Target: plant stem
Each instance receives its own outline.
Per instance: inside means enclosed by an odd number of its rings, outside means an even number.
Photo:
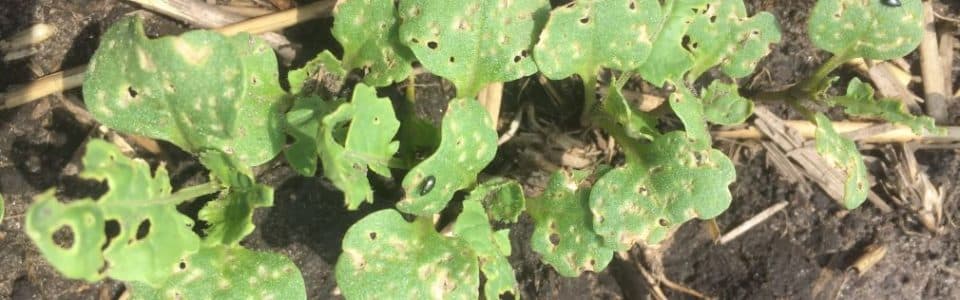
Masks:
[[[828,79],[828,75],[835,70],[851,59],[846,53],[838,53],[825,62],[824,64],[820,66],[814,74],[796,86],[796,89],[791,89],[811,98],[818,88],[822,87],[823,83]]]
[[[111,204],[111,205],[130,206],[149,206],[174,204],[174,205],[189,201],[202,196],[212,194],[220,191],[221,188],[218,182],[211,181],[201,184],[181,189],[172,194],[158,198],[150,199],[146,202],[124,202]]]
[[[597,102],[596,91],[597,77],[595,72],[589,72],[588,75],[581,75],[584,92],[584,104],[580,120],[581,124],[590,124],[593,109]]]

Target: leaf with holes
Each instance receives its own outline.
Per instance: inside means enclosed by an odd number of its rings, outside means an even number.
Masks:
[[[325,98],[332,98],[338,95],[343,88],[348,72],[343,67],[340,61],[329,51],[325,50],[311,60],[303,67],[299,69],[293,70],[288,73],[288,81],[291,93],[299,95],[310,95],[317,94]]]
[[[645,139],[650,140],[660,134],[656,128],[656,118],[649,114],[635,109],[629,104],[623,95],[621,89],[615,85],[611,85],[605,99],[602,103],[602,109],[607,115],[603,119],[609,118],[616,122],[618,126],[622,128],[628,137],[635,139]]]
[[[338,1],[334,13],[334,22],[332,30],[334,36],[344,48],[343,62],[344,68],[351,69],[362,68],[366,74],[363,79],[365,83],[377,87],[385,86],[404,79],[412,70],[411,66],[415,58],[411,50],[401,43],[399,39],[399,22],[394,1],[348,0]]]
[[[284,256],[277,253],[252,251],[239,247],[217,246],[203,248],[198,252],[167,267],[173,274],[162,282],[152,285],[136,282],[130,283],[130,295],[135,299],[244,299],[248,298],[265,299],[306,299],[306,289],[300,271],[294,263]]]
[[[474,194],[481,195],[480,200],[485,208],[490,219],[501,222],[517,222],[518,219],[525,206],[525,199],[522,188],[519,183],[514,180],[500,177],[497,177],[487,180],[480,184],[471,191],[471,198]]]
[[[110,189],[96,201],[88,198],[63,204],[56,199],[54,189],[38,195],[26,214],[25,230],[50,264],[67,277],[95,281],[107,276],[118,280],[157,283],[171,273],[171,267],[182,258],[196,252],[199,246],[199,238],[192,230],[193,220],[177,211],[176,205],[192,197],[172,197],[167,172],[161,165],[153,175],[146,161],[130,159],[124,156],[117,147],[105,141],[95,139],[88,142],[83,160],[84,169],[79,175],[83,179],[106,181]],[[72,235],[72,245],[60,246],[54,234],[65,227]],[[106,224],[108,220],[117,222],[119,230],[107,246]]]
[[[284,141],[280,131],[279,101],[285,95],[278,82],[278,69],[275,56],[270,46],[258,38],[244,33],[228,37],[209,31],[192,31],[177,37],[165,37],[153,40],[146,38],[141,20],[127,17],[113,25],[101,39],[101,44],[88,67],[83,89],[85,103],[97,120],[115,130],[169,141],[188,151],[196,153],[209,148],[217,149],[233,155],[245,165],[258,165],[272,158],[279,152]]]
[[[512,268],[507,258],[511,253],[508,229],[493,232],[486,213],[481,201],[494,190],[474,190],[463,203],[463,209],[453,226],[452,231],[453,236],[462,240],[475,252],[479,261],[480,270],[486,279],[484,289],[485,299],[500,299],[500,296],[509,293],[513,295],[519,295],[517,289],[517,282]]]
[[[578,1],[557,8],[551,11],[549,20],[540,35],[540,39],[534,50],[534,56],[542,73],[549,78],[559,80],[575,74],[585,77],[594,77],[603,67],[626,71],[636,69],[650,54],[655,30],[654,25],[663,18],[658,2],[654,0],[596,0],[592,1]]]
[[[377,98],[376,89],[359,83],[355,88],[351,103],[342,103],[335,111],[323,117],[317,138],[319,142],[318,150],[323,166],[324,175],[336,186],[343,190],[347,208],[352,210],[357,208],[362,202],[373,202],[373,192],[367,178],[368,170],[387,177],[391,176],[388,163],[399,147],[398,143],[393,140],[400,125],[394,113],[392,104],[388,98]],[[335,137],[335,131],[349,121],[349,127],[342,144]]]
[[[208,223],[205,234],[204,242],[211,245],[222,244],[228,246],[233,246],[255,229],[252,219],[255,208],[273,206],[273,188],[255,182],[252,172],[249,168],[244,166],[231,157],[219,151],[211,150],[203,153],[200,157],[200,162],[210,170],[211,181],[215,181],[221,183],[221,192],[217,199],[209,202],[199,211],[198,218]]]
[[[543,194],[538,197],[530,199],[527,210],[533,219],[535,228],[531,238],[531,248],[542,255],[542,259],[556,269],[559,274],[569,277],[575,277],[586,271],[599,271],[604,269],[612,258],[614,248],[594,231],[589,203],[590,189],[582,186],[586,172],[576,172],[570,176],[561,170],[553,174]]]
[[[703,11],[711,0],[674,0],[665,2],[661,9],[663,17],[657,22],[652,24],[650,32],[653,43],[650,55],[642,63],[637,69],[645,80],[657,86],[662,86],[667,80],[678,82],[693,65],[693,56],[684,47],[684,40],[691,23],[696,19],[695,11]],[[658,1],[646,0],[648,2],[656,2]]]
[[[718,82],[714,81],[706,90],[701,92],[704,109],[704,117],[710,122],[723,125],[734,125],[743,123],[753,113],[754,102],[741,96],[740,97],[737,85]]]
[[[590,207],[593,212],[593,229],[606,240],[617,244],[617,251],[629,249],[635,242],[655,245],[685,222],[695,217],[703,219],[714,218],[725,210],[731,202],[731,195],[728,186],[735,180],[735,170],[732,162],[722,153],[705,144],[690,140],[683,131],[673,131],[638,149],[641,161],[629,162],[608,172],[598,179],[590,193]]]
[[[870,59],[883,60],[901,57],[909,53],[919,45],[922,35],[922,6],[920,0],[899,0],[900,6],[890,6],[879,0],[874,1],[850,0],[819,0],[815,5],[808,23],[808,32],[814,45],[841,57],[849,59],[859,57]]]
[[[480,281],[477,254],[463,240],[443,236],[435,231],[429,219],[419,218],[409,224],[396,210],[388,209],[369,214],[348,229],[342,243],[343,251],[336,264],[336,279],[345,299],[478,299],[478,287]]]
[[[285,124],[286,132],[293,137],[293,142],[284,151],[284,156],[291,167],[303,176],[314,176],[317,168],[319,153],[319,141],[322,137],[321,126],[321,119],[343,103],[338,101],[325,101],[317,96],[296,97],[292,109],[286,113]]]
[[[466,188],[475,182],[477,174],[496,156],[498,135],[486,110],[475,99],[453,99],[449,104],[442,122],[441,141],[436,151],[430,156],[408,172],[402,183],[404,198],[397,204],[397,208],[403,212],[423,216],[431,215],[443,209],[456,191]]]
[[[910,127],[915,134],[921,134],[925,131],[932,133],[942,134],[945,130],[936,128],[935,122],[932,118],[924,116],[915,116],[910,114],[907,110],[903,102],[895,99],[885,99],[875,100],[873,88],[862,82],[857,78],[853,78],[849,84],[845,96],[832,97],[826,100],[832,105],[839,105],[843,107],[846,113],[855,116],[880,118],[898,124],[902,124]]]
[[[671,108],[682,122],[686,130],[685,134],[700,146],[709,147],[711,143],[711,137],[706,120],[703,101],[697,97],[690,91],[684,88],[679,88],[669,96],[668,102]]]
[[[765,12],[759,13],[749,18],[742,0],[725,0],[723,1],[712,1],[705,8],[698,10],[695,20],[690,26],[688,34],[690,40],[688,46],[694,57],[694,63],[687,77],[689,81],[693,81],[713,66],[719,65],[721,70],[726,74],[735,78],[746,76],[753,72],[758,61],[770,53],[770,44],[779,42],[781,38],[776,19],[772,14]]]
[[[865,201],[869,190],[869,185],[866,168],[862,157],[853,141],[841,136],[834,129],[831,121],[822,113],[817,113],[814,117],[814,121],[817,127],[815,132],[816,146],[817,151],[826,161],[829,165],[840,170],[846,177],[842,202],[847,209],[852,209],[857,207]]]
[[[473,97],[487,84],[514,80],[537,71],[537,66],[528,56],[538,33],[545,22],[549,8],[549,0],[502,1],[450,0],[445,1],[423,0],[405,0],[399,2],[399,11],[402,22],[399,31],[401,40],[410,48],[426,69],[453,82],[457,88],[457,95],[461,97]]]

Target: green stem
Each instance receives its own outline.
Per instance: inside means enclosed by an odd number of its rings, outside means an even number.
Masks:
[[[151,199],[145,202],[123,202],[112,204],[112,205],[135,206],[148,206],[178,204],[206,195],[212,194],[221,191],[221,187],[218,182],[211,181],[201,184],[181,189],[174,193],[166,196]]]
[[[597,102],[596,90],[597,78],[595,71],[591,73],[587,73],[590,75],[582,75],[582,80],[584,91],[584,105],[580,119],[581,124],[590,124],[592,113]]]
[[[806,96],[812,96],[809,98],[814,98],[812,94],[828,80],[829,74],[841,66],[846,62],[852,58],[844,53],[838,53],[832,57],[826,62],[818,68],[814,74],[796,86],[798,88],[795,90],[802,93]]]

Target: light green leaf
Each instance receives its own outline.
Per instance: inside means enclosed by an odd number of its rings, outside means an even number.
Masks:
[[[735,78],[746,76],[753,72],[759,60],[770,53],[770,44],[779,42],[781,37],[775,17],[771,13],[761,12],[749,18],[742,0],[724,0],[722,1],[711,1],[707,7],[698,10],[694,22],[690,25],[688,34],[690,39],[688,47],[694,56],[694,64],[687,77],[689,81],[693,81],[710,68],[719,64],[725,74]]]
[[[670,106],[682,122],[686,131],[687,136],[697,142],[699,146],[709,147],[711,143],[711,138],[705,118],[704,106],[701,99],[693,95],[690,91],[685,88],[681,87],[671,94],[668,100]]]
[[[834,129],[830,120],[823,113],[817,113],[814,117],[814,121],[817,126],[815,134],[817,152],[824,158],[829,165],[840,170],[846,177],[842,202],[847,209],[852,209],[857,207],[865,201],[869,190],[869,185],[866,168],[863,159],[855,145],[852,141],[839,135]]]
[[[735,170],[732,162],[722,153],[706,144],[690,140],[684,132],[675,131],[666,134],[639,149],[640,162],[629,162],[606,173],[595,184],[590,193],[590,205],[593,215],[594,230],[606,240],[617,244],[617,250],[627,250],[635,243],[656,244],[685,222],[695,217],[703,219],[714,218],[725,210],[731,202],[731,194],[727,186],[735,180]]]
[[[554,267],[561,276],[574,277],[585,271],[599,271],[604,269],[612,258],[614,250],[603,238],[594,231],[589,203],[590,189],[581,187],[584,175],[569,176],[561,170],[553,174],[543,194],[529,201],[527,210],[533,219],[535,227],[531,240],[532,249],[541,254],[544,261]]]
[[[198,213],[199,218],[207,223],[205,243],[212,245],[222,244],[228,246],[233,246],[254,230],[255,226],[252,220],[254,209],[262,207],[269,207],[273,205],[273,188],[268,186],[256,183],[252,176],[252,171],[235,160],[230,156],[215,150],[204,152],[200,157],[200,162],[211,171],[211,179],[221,183],[222,190],[217,199],[207,203]]]
[[[387,86],[408,76],[412,70],[411,66],[415,58],[411,50],[400,42],[398,34],[399,22],[394,1],[350,0],[338,1],[334,12],[334,22],[332,30],[334,36],[344,48],[343,65],[348,69],[362,68],[365,72],[364,82],[372,86],[378,87]]]
[[[444,1],[426,0],[405,0],[399,2],[399,11],[402,22],[399,30],[401,41],[410,48],[426,69],[453,82],[456,86],[458,97],[473,97],[485,86],[490,83],[511,81],[536,72],[538,67],[528,56],[536,40],[536,36],[546,19],[549,8],[549,0],[503,1],[449,0]]]
[[[880,118],[891,122],[908,126],[917,134],[922,134],[924,130],[931,133],[942,133],[943,129],[936,128],[935,122],[932,118],[924,116],[915,116],[910,114],[903,103],[895,99],[885,99],[875,100],[873,88],[862,82],[857,78],[853,78],[847,88],[846,95],[826,99],[832,105],[839,105],[843,106],[846,113],[854,116]]]
[[[348,229],[343,241],[343,252],[338,259],[336,267],[336,279],[342,294],[348,299],[466,299],[473,300],[478,298],[479,268],[476,253],[461,240],[442,236],[433,229],[433,225],[428,219],[420,218],[409,224],[396,210],[382,210],[366,216]]]
[[[868,59],[885,60],[901,57],[909,53],[919,45],[922,35],[922,9],[920,0],[899,0],[903,4],[898,7],[885,5],[883,1],[841,0],[819,0],[814,7],[808,23],[810,38],[815,45],[836,55],[849,58],[862,57]]]
[[[359,83],[355,88],[352,101],[341,105],[334,111],[323,117],[320,130],[322,135],[317,137],[320,141],[318,150],[323,166],[324,175],[336,186],[343,190],[347,208],[352,210],[357,208],[362,202],[373,202],[373,192],[367,178],[368,169],[387,178],[391,176],[388,163],[400,145],[393,140],[400,125],[394,113],[392,104],[388,98],[377,98],[375,89]],[[335,137],[335,131],[346,122],[350,124],[343,145]]]
[[[106,276],[125,281],[159,282],[173,271],[170,267],[182,258],[196,252],[199,246],[199,238],[192,230],[193,220],[177,211],[176,205],[192,197],[172,197],[167,171],[161,166],[152,175],[149,165],[144,161],[127,158],[114,146],[105,141],[94,139],[88,143],[83,160],[84,170],[78,175],[85,179],[106,181],[110,189],[95,201],[88,198],[63,204],[56,199],[54,190],[49,190],[36,197],[26,215],[25,230],[50,264],[68,278],[96,281]],[[72,245],[61,248],[54,239],[54,235],[60,228],[65,228],[72,233]],[[106,247],[106,220],[115,220],[119,225],[119,231]]]
[[[203,248],[198,252],[167,267],[174,274],[156,285],[151,285],[138,282],[130,282],[130,294],[132,299],[156,300],[167,299],[306,299],[305,285],[299,269],[286,257],[277,253],[252,251],[240,247],[219,246]]]
[[[284,150],[284,156],[293,169],[303,176],[314,176],[317,169],[319,142],[322,138],[321,125],[321,119],[343,103],[338,101],[326,101],[316,96],[306,96],[296,98],[293,106],[286,116],[286,132],[294,138],[292,144]]]
[[[706,90],[702,92],[705,118],[710,122],[723,125],[734,125],[743,123],[753,113],[754,102],[741,96],[740,97],[737,85],[718,82],[714,81]]]
[[[475,194],[480,195],[480,200],[486,209],[490,219],[502,222],[517,222],[518,219],[525,206],[525,199],[522,187],[514,180],[498,177],[496,177],[485,181],[473,189],[470,194],[471,198]]]
[[[475,99],[453,99],[449,104],[442,123],[441,142],[437,149],[432,155],[410,170],[403,180],[404,197],[397,205],[398,210],[408,213],[423,216],[431,215],[440,211],[445,207],[456,191],[466,188],[475,182],[477,174],[493,159],[496,153],[498,136],[491,119],[484,108]]]
[[[260,164],[274,157],[279,152],[284,141],[281,131],[278,106],[284,93],[279,84],[276,59],[271,47],[258,38],[244,33],[228,37],[209,31],[192,31],[177,37],[167,37],[151,40],[145,36],[141,20],[127,17],[113,25],[101,39],[101,44],[88,67],[83,89],[86,105],[97,120],[115,130],[169,141],[186,150],[195,153],[212,148],[231,154],[244,164],[251,166]]]
[[[602,67],[626,71],[635,69],[649,56],[657,30],[656,26],[663,18],[657,0],[586,0],[574,2],[551,11],[549,20],[540,35],[540,39],[534,50],[534,57],[542,73],[549,78],[557,80],[565,78],[573,74],[578,74],[583,77],[594,77]]]
[[[461,239],[475,252],[479,259],[480,268],[487,280],[484,288],[486,299],[500,299],[499,296],[506,293],[512,293],[512,295],[518,295],[516,278],[507,258],[511,252],[508,235],[509,230],[502,230],[495,233],[492,229],[485,211],[481,203],[484,194],[474,191],[463,203],[463,210],[454,224],[452,230],[453,236]],[[496,241],[507,236],[506,244]],[[506,249],[500,248],[506,245]]]
[[[687,71],[691,69],[694,63],[692,54],[683,47],[683,42],[691,23],[695,20],[696,15],[693,11],[704,11],[712,0],[674,0],[665,2],[661,9],[663,17],[660,22],[652,26],[651,35],[653,42],[651,53],[637,70],[645,80],[657,86],[662,86],[669,80],[679,81]],[[648,2],[657,2],[650,0],[644,0]]]
[[[608,91],[607,95],[602,104],[602,109],[607,115],[605,116],[617,122],[620,127],[622,127],[628,137],[636,139],[642,139],[651,140],[656,136],[660,136],[656,128],[656,118],[644,112],[634,109],[623,95],[621,89],[615,85],[611,85]]]
[[[299,69],[293,70],[288,73],[288,81],[291,93],[298,95],[309,95],[317,93],[322,97],[329,98],[333,98],[343,88],[348,72],[344,69],[339,60],[329,51],[325,50],[311,60],[303,67]]]

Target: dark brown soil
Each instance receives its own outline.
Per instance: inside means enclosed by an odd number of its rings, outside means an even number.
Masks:
[[[766,299],[775,298],[860,299],[865,298],[960,299],[960,277],[953,270],[960,270],[960,230],[948,223],[944,234],[936,237],[924,231],[906,207],[885,215],[869,204],[847,214],[815,187],[811,195],[802,195],[794,184],[781,180],[759,147],[720,141],[715,146],[736,157],[738,180],[731,188],[735,199],[730,209],[716,220],[723,230],[731,228],[777,202],[788,201],[789,207],[733,242],[721,246],[713,244],[699,220],[683,225],[663,252],[664,273],[672,280],[715,297]],[[81,151],[88,138],[100,136],[95,125],[67,109],[69,103],[83,105],[78,91],[69,91],[21,107],[0,111],[0,193],[5,197],[7,213],[0,225],[0,299],[116,299],[124,291],[121,283],[110,280],[94,283],[64,279],[44,261],[22,230],[22,216],[34,195],[52,188],[68,199],[100,193],[104,187],[76,179]],[[257,230],[242,243],[249,248],[279,252],[291,258],[302,270],[310,299],[340,298],[333,273],[342,237],[349,226],[371,211],[391,207],[398,197],[395,182],[380,178],[371,178],[380,186],[377,203],[352,212],[343,207],[342,194],[324,179],[299,177],[280,161],[261,168],[259,180],[276,187],[275,206],[256,213]],[[56,25],[60,32],[42,45],[35,57],[0,65],[0,90],[29,82],[39,76],[86,63],[97,46],[99,36],[112,21],[136,9],[118,0],[0,0],[0,37],[6,37],[40,21]],[[525,216],[512,229],[514,253],[511,259],[521,286],[521,299],[623,299],[645,294],[647,287],[630,262],[617,258],[606,271],[566,279],[539,261],[538,255],[530,249],[531,222]],[[812,48],[805,35],[805,21],[814,1],[747,0],[750,11],[767,10],[778,16],[784,39],[763,62],[756,75],[740,82],[745,89],[775,89],[797,82],[810,73],[827,55]],[[951,220],[960,220],[957,181],[960,176],[960,153],[952,150],[928,150],[916,155],[936,186],[945,187],[944,213]],[[165,160],[176,189],[204,179],[203,170],[195,160],[167,145]],[[543,172],[529,168],[506,146],[490,171],[510,175],[534,186],[545,178]],[[861,276],[847,268],[872,243],[887,246],[887,255],[873,268]],[[436,118],[450,89],[437,88],[417,93],[435,101],[419,111]],[[152,36],[181,32],[186,27],[159,17],[149,17],[148,30]],[[330,21],[322,21],[288,30],[290,37],[318,36],[315,32],[326,31]],[[539,104],[549,101],[534,79],[521,96]],[[522,84],[507,85],[505,111],[515,109]],[[540,114],[575,120],[577,113],[549,106]],[[305,42],[303,53],[313,53],[330,42],[329,34],[323,33],[321,42]],[[577,85],[568,81],[557,85],[576,103]],[[687,296],[667,289],[670,298],[683,298]],[[143,157],[156,164],[160,160],[144,152]],[[195,213],[197,207],[184,207],[183,211]]]

